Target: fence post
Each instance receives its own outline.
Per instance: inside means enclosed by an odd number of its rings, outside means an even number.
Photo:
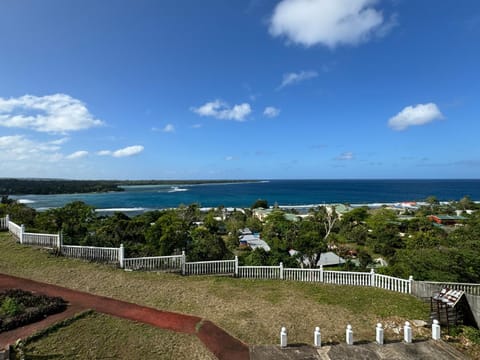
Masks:
[[[320,282],[322,282],[323,284],[324,280],[323,265],[320,265]]]
[[[432,328],[432,339],[435,340],[440,340],[441,336],[441,330],[440,325],[438,320],[434,319],[433,321]]]
[[[20,236],[19,238],[20,244],[23,244],[23,237],[25,230],[25,226],[22,224],[20,227]]]
[[[56,245],[58,250],[60,251],[62,242],[61,238],[62,234],[61,236],[61,232],[62,231],[58,232],[57,237],[57,243]]]
[[[372,267],[370,274],[370,286],[373,287],[375,286],[375,271]]]
[[[5,218],[6,223],[6,227],[8,231],[9,230],[9,226],[10,218],[8,213]]]
[[[384,331],[383,327],[381,323],[378,323],[376,327],[376,340],[377,344],[382,345],[384,344]]]
[[[182,251],[182,256],[181,265],[182,275],[185,275],[185,270],[186,256],[185,251]]]
[[[414,279],[413,281],[413,276],[409,276],[408,291],[409,294],[412,294],[412,287],[413,283]]]
[[[235,264],[234,277],[238,277],[238,256],[235,256]]]
[[[280,262],[279,266],[280,274],[280,280],[283,280],[284,276],[283,269],[283,262]]]
[[[120,244],[119,252],[118,255],[118,259],[120,267],[120,268],[124,268],[124,248],[123,244]]]

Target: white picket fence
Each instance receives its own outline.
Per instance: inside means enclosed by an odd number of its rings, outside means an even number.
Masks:
[[[281,279],[282,270],[281,272],[281,266],[238,266],[238,277],[242,278],[257,279]]]
[[[6,217],[2,218],[0,218],[0,230],[3,230],[8,229],[8,218]]]
[[[181,255],[167,256],[151,257],[127,258],[124,259],[124,264],[123,268],[126,270],[133,270],[156,271],[167,271],[178,272],[182,271],[182,266],[185,262],[185,253]]]
[[[185,262],[185,254],[172,256],[129,258],[124,259],[124,249],[122,244],[119,248],[107,248],[84,246],[63,245],[60,234],[38,234],[25,232],[24,225],[20,226],[9,220],[8,216],[0,219],[0,229],[6,229],[22,244],[33,245],[60,249],[60,253],[64,256],[109,263],[118,263],[120,267],[127,270],[166,271],[182,272],[183,275],[225,275],[229,274],[239,278],[256,279],[273,279],[355,286],[365,286],[374,287],[396,292],[414,294],[421,297],[436,289],[447,287],[451,289],[462,290],[471,295],[480,295],[480,284],[414,281],[412,277],[408,279],[402,279],[375,273],[373,269],[369,272],[328,271],[322,269],[308,269],[284,268],[282,263],[277,266],[239,266],[237,257],[233,260],[190,262]]]
[[[68,257],[83,259],[93,261],[105,262],[110,263],[115,263],[119,262],[120,254],[120,248],[102,247],[83,246],[67,245],[61,244],[60,251],[61,255]]]
[[[22,238],[21,243],[27,245],[32,245],[44,247],[49,248],[59,248],[61,239],[59,234],[48,234],[32,233],[28,233],[24,232]]]
[[[19,241],[21,241],[23,232],[23,226],[20,226],[10,221],[8,221],[8,231]]]
[[[212,261],[190,262],[184,262],[182,274],[186,275],[214,275],[235,274],[236,270],[235,270],[238,265],[238,259],[234,260],[226,260]]]

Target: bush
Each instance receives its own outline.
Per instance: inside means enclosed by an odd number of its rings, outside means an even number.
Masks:
[[[60,312],[66,309],[67,303],[62,299],[58,297],[49,297],[44,295],[40,295],[18,289],[11,289],[0,293],[0,332],[11,330],[24,325],[41,320],[47,316]]]

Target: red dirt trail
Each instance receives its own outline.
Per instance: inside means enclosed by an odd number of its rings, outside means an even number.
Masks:
[[[69,302],[69,307],[65,312],[51,316],[40,322],[1,334],[0,335],[0,348],[4,348],[9,343],[32,334],[36,331],[49,325],[54,322],[62,320],[86,309],[91,309],[100,313],[148,324],[160,328],[188,334],[196,335],[213,354],[220,360],[249,360],[249,347],[208,320],[204,320],[199,317],[163,311],[110,298],[73,290],[66,288],[8,275],[0,274],[0,290],[12,288],[18,288],[51,296],[58,296]]]

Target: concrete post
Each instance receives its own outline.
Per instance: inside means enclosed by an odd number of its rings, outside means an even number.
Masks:
[[[382,345],[384,344],[384,331],[383,327],[381,323],[378,323],[376,327],[376,340],[377,344]]]
[[[413,276],[409,276],[409,284],[408,286],[409,288],[408,291],[409,289],[408,293],[411,294],[412,294],[412,290],[413,280],[414,282]]]
[[[235,267],[234,276],[237,277],[238,277],[238,256],[235,256]]]
[[[441,338],[441,328],[438,320],[434,319],[432,325],[432,339],[435,340],[440,340]]]
[[[185,275],[186,271],[185,266],[186,260],[186,256],[185,251],[182,251],[182,256],[181,267],[182,275]]]
[[[23,235],[25,231],[25,227],[22,223],[20,232],[20,236],[19,240],[20,244],[23,244],[23,236],[25,235]]]
[[[281,328],[280,337],[280,346],[283,348],[287,347],[287,331],[285,327],[283,327]]]
[[[118,259],[120,268],[124,268],[124,248],[123,244],[120,244],[119,252],[118,255]]]
[[[407,321],[406,320],[404,327],[404,342],[408,344],[411,343],[412,343],[412,329],[409,322]]]
[[[346,341],[347,345],[353,345],[353,333],[352,326],[349,324],[348,323],[346,330]]]
[[[371,287],[375,286],[375,271],[372,267],[370,274],[370,286],[373,286]]]
[[[280,280],[283,280],[284,279],[283,268],[283,262],[280,262],[279,266],[280,270]]]
[[[321,347],[321,335],[320,328],[318,327],[316,327],[314,333],[314,346],[317,347]]]

